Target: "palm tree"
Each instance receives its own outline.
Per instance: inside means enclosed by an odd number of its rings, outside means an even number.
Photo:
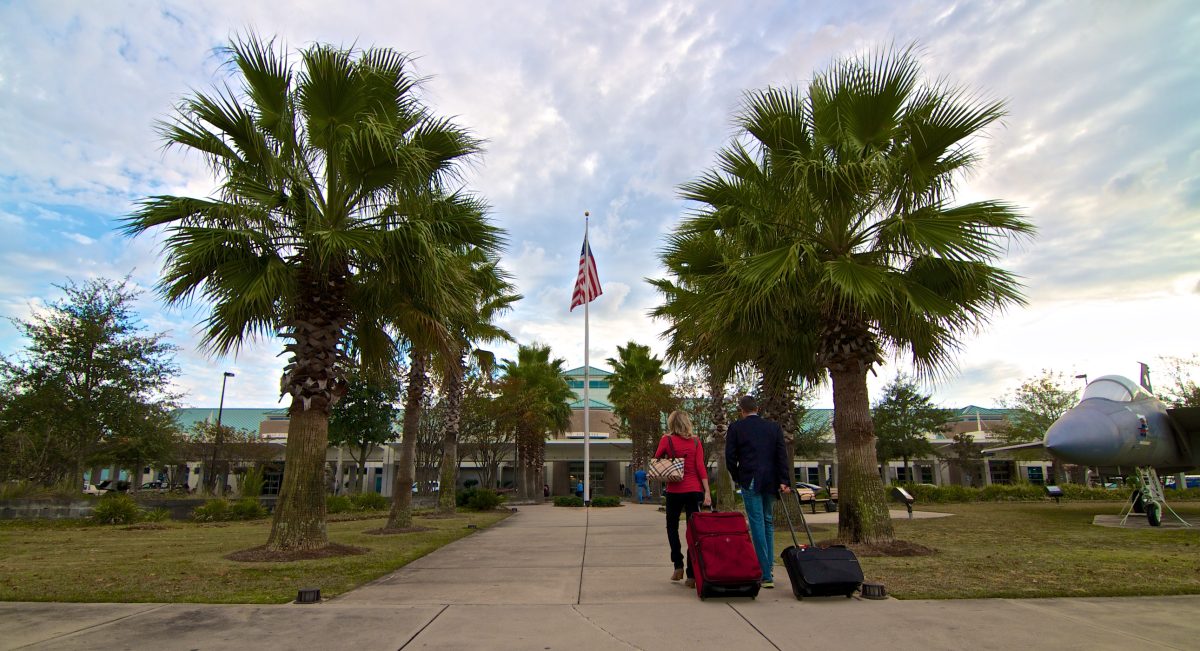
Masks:
[[[737,243],[738,256],[710,296],[710,313],[731,310],[764,332],[805,332],[801,324],[812,324],[814,360],[828,372],[833,386],[840,491],[839,536],[852,542],[887,542],[894,537],[876,461],[866,377],[888,351],[909,354],[919,374],[926,376],[947,372],[962,335],[982,327],[994,312],[1023,301],[1019,279],[992,264],[1005,253],[1007,240],[1031,235],[1034,229],[1006,204],[990,200],[951,206],[956,182],[979,159],[972,146],[985,128],[1003,117],[1003,103],[980,101],[966,91],[942,83],[921,84],[918,63],[912,49],[843,60],[813,79],[807,90],[773,88],[748,94],[738,120],[743,136],[719,154],[718,168],[683,186],[683,196],[706,207],[679,226],[678,236],[710,232]],[[790,307],[781,310],[761,309],[778,301]],[[756,300],[744,300],[748,289]]]
[[[611,387],[609,397],[614,406],[614,410],[628,428],[632,442],[631,461],[635,467],[643,467],[653,452],[652,447],[662,433],[663,414],[674,408],[675,402],[670,387],[662,381],[667,372],[662,360],[652,355],[649,347],[630,341],[625,347],[617,346],[618,357],[606,360],[615,369],[608,379]]]
[[[447,357],[444,370],[447,412],[440,469],[438,512],[450,514],[455,512],[458,462],[458,439],[468,355],[472,356],[485,375],[489,375],[496,362],[494,354],[481,348],[472,349],[476,343],[513,340],[509,332],[494,324],[495,319],[509,310],[523,296],[514,293],[508,274],[498,267],[496,261],[477,256],[472,262],[471,280],[476,291],[476,307],[451,327],[457,342],[452,355]]]
[[[166,258],[160,292],[173,304],[200,298],[212,307],[205,322],[204,343],[213,354],[233,353],[254,336],[279,336],[289,340],[281,390],[292,397],[285,473],[267,547],[279,551],[315,549],[325,546],[324,468],[329,410],[344,392],[348,359],[342,343],[352,337],[368,370],[382,374],[395,361],[394,323],[406,319],[435,325],[444,306],[465,303],[449,259],[465,245],[495,252],[501,244],[500,232],[484,220],[482,202],[449,188],[465,161],[478,152],[478,142],[460,127],[432,115],[414,94],[418,85],[406,56],[388,49],[344,50],[316,43],[298,52],[299,63],[254,36],[232,42],[227,54],[244,82],[239,92],[226,87],[192,95],[178,106],[174,119],[160,126],[166,144],[200,153],[221,182],[214,197],[152,196],[124,225],[130,235],[164,227]]]
[[[501,382],[500,397],[503,424],[514,432],[517,450],[518,479],[517,485],[520,496],[527,499],[542,500],[542,483],[546,436],[564,432],[570,424],[571,414],[569,402],[574,395],[563,376],[564,359],[550,359],[550,349],[547,345],[519,345],[517,360],[502,360],[500,367],[505,376]]]

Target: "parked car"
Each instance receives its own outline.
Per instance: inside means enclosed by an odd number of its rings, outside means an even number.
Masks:
[[[96,485],[97,488],[105,492],[113,491],[113,486],[111,480],[105,480]],[[128,491],[130,487],[130,483],[124,480],[120,480],[116,482],[115,491],[122,492]]]
[[[99,488],[95,485],[90,483],[85,482],[83,486],[83,493],[90,495],[102,495],[107,491]]]
[[[139,488],[144,491],[161,492],[166,492],[170,490],[170,486],[166,482],[158,481],[144,482]]]

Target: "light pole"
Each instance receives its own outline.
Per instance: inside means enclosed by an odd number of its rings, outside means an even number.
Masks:
[[[223,409],[223,403],[225,392],[227,379],[235,376],[236,375],[232,372],[227,371],[223,373],[222,387],[217,418],[217,424],[218,430],[221,426],[222,415]]]
[[[1075,379],[1082,379],[1084,382],[1085,386],[1087,385],[1088,381],[1088,375],[1086,374],[1075,375]]]
[[[214,445],[214,463],[216,458],[222,451],[224,440],[222,426],[221,427],[223,408],[223,403],[227,380],[236,375],[232,372],[227,371],[223,372],[222,387],[216,424],[217,424]],[[214,487],[216,496],[222,496],[224,484],[227,479],[224,475],[228,472],[218,473],[217,470],[226,470],[223,468],[213,468],[214,474],[213,480],[218,484]]]

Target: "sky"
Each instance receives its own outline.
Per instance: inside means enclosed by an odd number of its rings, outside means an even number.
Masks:
[[[99,277],[125,278],[144,291],[136,307],[144,325],[180,346],[178,387],[187,406],[216,406],[223,372],[231,370],[226,407],[276,407],[282,363],[279,340],[253,341],[232,358],[213,358],[198,347],[197,327],[205,306],[166,307],[155,292],[162,259],[157,237],[127,238],[114,229],[142,197],[154,194],[205,196],[215,184],[199,157],[164,148],[153,127],[188,93],[231,81],[220,47],[252,30],[293,51],[315,42],[392,48],[415,55],[425,103],[486,141],[484,154],[468,172],[463,186],[485,197],[510,243],[503,262],[525,299],[501,322],[521,343],[547,343],[569,369],[584,363],[582,310],[568,311],[587,211],[604,294],[590,308],[590,360],[597,367],[631,339],[662,353],[664,323],[648,317],[659,296],[643,279],[665,275],[657,257],[667,233],[694,207],[678,199],[678,186],[714,166],[716,152],[736,135],[731,122],[746,91],[773,86],[802,86],[837,59],[888,46],[916,44],[927,80],[946,80],[1007,103],[1008,117],[980,144],[981,162],[959,185],[958,201],[993,199],[1016,204],[1039,231],[999,263],[1023,278],[1028,304],[994,316],[986,328],[965,337],[953,371],[923,386],[943,406],[992,405],[1043,369],[1074,375],[1137,374],[1138,361],[1164,371],[1160,358],[1200,353],[1200,58],[1200,4],[1189,2],[707,2],[43,2],[0,0],[0,317],[26,319],[62,295],[55,285]],[[873,398],[906,365],[891,357],[870,381]],[[0,351],[11,356],[23,343],[7,319],[0,323]],[[832,404],[827,387],[816,394],[817,407]],[[512,357],[516,347],[497,346],[500,357]]]

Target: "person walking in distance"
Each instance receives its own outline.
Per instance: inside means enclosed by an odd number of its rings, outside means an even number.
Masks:
[[[648,479],[646,471],[643,467],[639,466],[634,473],[634,478],[637,495],[637,500],[639,504],[643,503],[644,499],[649,499],[649,494]]]
[[[773,576],[774,552],[773,507],[779,491],[790,493],[788,463],[782,428],[778,423],[764,419],[758,415],[758,405],[755,397],[746,395],[738,400],[740,418],[728,427],[725,451],[727,466],[734,480],[741,489],[751,537],[762,570],[763,588],[774,588]]]
[[[706,507],[712,504],[703,448],[693,433],[693,426],[687,414],[682,411],[672,411],[667,420],[668,433],[663,436],[654,455],[656,457],[684,458],[684,472],[681,481],[667,483],[665,488],[666,502],[666,526],[671,558],[674,568],[671,581],[682,580],[686,574],[688,587],[695,587],[694,577],[690,553],[687,557],[686,572],[679,534],[679,520],[681,512],[689,516],[699,510],[701,503]]]

